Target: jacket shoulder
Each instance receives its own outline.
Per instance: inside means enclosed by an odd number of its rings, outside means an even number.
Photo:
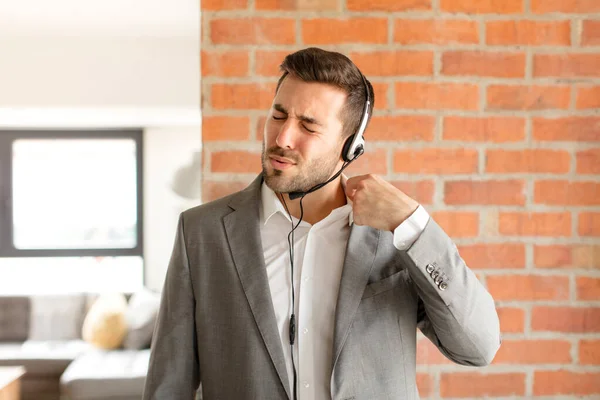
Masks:
[[[221,198],[189,208],[181,213],[181,218],[183,219],[184,223],[189,222],[193,223],[201,220],[212,219],[218,219],[231,212],[232,209],[228,206],[232,198],[238,193],[236,192]]]

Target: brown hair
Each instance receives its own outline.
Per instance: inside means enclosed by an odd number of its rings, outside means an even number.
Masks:
[[[367,95],[365,85],[365,80],[369,89],[370,98],[369,121],[371,117],[374,104],[374,95],[372,85],[362,74],[356,65],[346,56],[338,52],[328,51],[314,47],[310,47],[287,55],[280,66],[280,70],[283,74],[277,83],[276,94],[285,77],[289,74],[306,82],[318,82],[332,85],[342,89],[347,93],[346,103],[341,112],[340,118],[343,125],[343,139],[357,132],[364,109]]]

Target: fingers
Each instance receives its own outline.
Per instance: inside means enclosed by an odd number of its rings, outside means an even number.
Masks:
[[[349,178],[346,182],[346,189],[345,189],[348,196],[350,197],[350,194],[354,195],[354,193],[358,188],[361,181],[368,179],[370,175],[361,175]]]

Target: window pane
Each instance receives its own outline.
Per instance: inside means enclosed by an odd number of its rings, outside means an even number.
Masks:
[[[133,139],[23,139],[13,142],[13,218],[14,244],[17,249],[78,249],[101,248],[135,248],[137,243],[136,144]]]

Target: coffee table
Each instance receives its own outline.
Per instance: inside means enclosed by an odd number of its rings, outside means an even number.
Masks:
[[[25,373],[25,368],[20,366],[11,367],[0,367],[0,400],[20,400],[21,396],[21,384],[20,379]]]

